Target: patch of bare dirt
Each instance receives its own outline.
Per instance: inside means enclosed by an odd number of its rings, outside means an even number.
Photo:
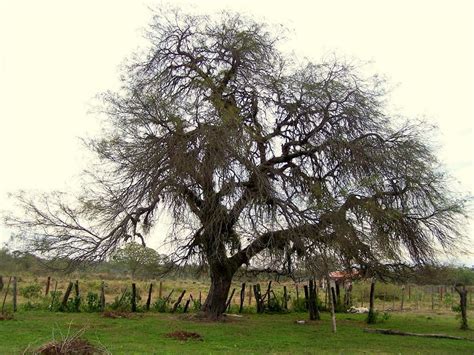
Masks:
[[[220,317],[216,319],[215,318],[211,318],[203,312],[199,312],[195,313],[183,314],[178,315],[177,319],[184,320],[199,322],[210,323],[222,322],[223,323],[238,321],[240,321],[245,318],[241,315],[228,314],[224,314]]]
[[[106,318],[119,319],[124,319],[122,318],[129,319],[140,317],[135,313],[119,311],[106,311],[102,313],[102,316]]]
[[[197,340],[202,341],[203,337],[199,334],[194,332],[180,331],[174,331],[174,332],[166,334],[167,337],[182,341],[193,340]]]

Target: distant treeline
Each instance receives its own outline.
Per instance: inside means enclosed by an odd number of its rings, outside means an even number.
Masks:
[[[147,280],[155,278],[160,278],[165,275],[181,278],[208,279],[207,268],[196,264],[176,265],[169,261],[166,255],[160,254],[150,248],[139,249],[136,245],[122,250],[109,260],[98,263],[78,266],[73,272],[88,274],[99,274],[102,278],[121,279],[127,277]],[[467,285],[474,285],[474,268],[465,266],[443,265],[425,265],[412,267],[412,272],[408,273],[401,282],[422,285],[453,285],[459,283]],[[57,260],[52,264],[48,261],[31,254],[18,252],[3,248],[0,252],[0,275],[27,273],[37,276],[48,276],[53,272],[52,265],[60,274],[62,268],[67,266],[68,260]],[[236,275],[236,279],[247,280],[262,280],[277,279],[282,281],[292,278],[284,275],[280,275],[270,272],[256,272],[252,270],[243,269]],[[296,274],[299,281],[312,277],[303,270],[297,270]]]

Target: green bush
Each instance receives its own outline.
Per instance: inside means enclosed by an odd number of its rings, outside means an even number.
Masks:
[[[272,297],[274,298],[270,298],[266,305],[265,310],[268,313],[286,313],[289,311],[283,308],[283,299],[281,299],[277,297]]]
[[[28,285],[20,288],[19,292],[22,297],[29,299],[35,299],[40,297],[42,288],[39,284],[31,284],[33,285]]]
[[[127,289],[121,296],[117,296],[114,300],[114,301],[110,306],[111,310],[124,311],[129,311],[131,310],[132,298],[132,291]],[[137,312],[139,309],[139,302],[141,299],[138,289],[136,290],[136,294]]]
[[[48,308],[48,305],[43,304],[45,303],[27,301],[27,302],[21,305],[21,308],[26,311],[37,310],[43,310]]]
[[[87,296],[86,297],[86,304],[85,308],[87,312],[96,312],[100,311],[100,302],[99,295],[96,293],[92,292],[88,292]]]
[[[168,302],[164,301],[166,300],[162,298],[159,298],[154,304],[153,302],[152,309],[155,311],[162,313],[168,312],[170,310]]]
[[[51,299],[50,297],[50,302],[48,306],[48,309],[52,311],[57,311],[59,310],[61,305],[62,291],[51,291],[50,293]]]
[[[202,305],[200,301],[198,300],[193,300],[193,304],[192,307],[194,311],[200,311],[202,307]]]

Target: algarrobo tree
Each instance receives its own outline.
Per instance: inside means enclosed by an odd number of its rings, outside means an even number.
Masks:
[[[25,217],[10,217],[7,223],[18,228],[33,250],[58,258],[79,262],[103,259],[128,239],[142,239],[156,221],[156,211],[167,209],[175,224],[169,239],[176,245],[174,260],[199,259],[209,267],[211,285],[203,310],[213,319],[223,314],[232,278],[237,270],[260,254],[272,267],[290,270],[292,262],[305,258],[321,248],[329,250],[348,265],[357,264],[382,274],[389,266],[407,262],[424,262],[433,259],[437,248],[454,248],[460,236],[456,220],[463,210],[463,202],[448,193],[446,181],[427,142],[423,124],[404,124],[398,129],[383,108],[384,84],[378,77],[362,78],[351,65],[335,61],[298,65],[277,50],[278,38],[263,25],[233,14],[225,14],[219,19],[173,13],[155,16],[149,31],[150,47],[145,55],[135,57],[124,70],[122,90],[104,94],[104,110],[110,123],[104,136],[89,143],[100,159],[100,168],[76,204],[67,203],[61,194],[37,200],[19,197],[26,211]]]
[[[139,273],[148,275],[159,272],[160,264],[163,260],[156,250],[142,245],[132,241],[117,251],[112,257],[113,260],[126,266],[131,273],[132,278],[135,278]]]

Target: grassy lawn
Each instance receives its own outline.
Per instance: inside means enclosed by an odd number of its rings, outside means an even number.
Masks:
[[[366,326],[363,315],[338,314],[338,334],[332,333],[328,314],[323,314],[323,320],[300,325],[294,322],[298,319],[307,319],[307,314],[267,315],[246,315],[242,318],[234,319],[225,322],[213,323],[184,319],[182,315],[147,313],[132,319],[116,319],[104,318],[99,314],[77,313],[54,313],[34,311],[16,313],[15,320],[0,321],[0,354],[19,354],[29,345],[33,349],[53,338],[53,332],[57,340],[69,331],[73,333],[86,327],[84,336],[92,342],[103,344],[112,354],[171,353],[267,353],[400,353],[406,354],[427,353],[439,353],[450,354],[455,353],[474,354],[474,341],[437,339],[370,334],[361,331]],[[393,314],[390,319],[373,327],[389,328],[422,333],[441,333],[466,337],[474,340],[474,330],[464,331],[458,330],[458,321],[452,316],[441,315],[411,314]],[[181,330],[197,332],[203,336],[203,341],[180,341],[168,338],[166,334],[176,330]]]

